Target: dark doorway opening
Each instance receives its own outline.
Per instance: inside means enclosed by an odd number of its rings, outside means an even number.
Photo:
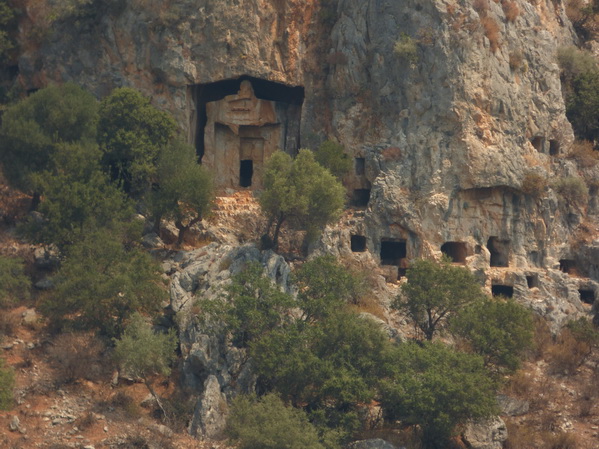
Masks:
[[[538,274],[531,274],[526,276],[526,280],[527,282],[528,288],[533,288],[538,287],[539,283]]]
[[[559,268],[562,272],[569,274],[576,274],[576,262],[573,260],[565,259],[561,259],[559,262],[560,265]]]
[[[455,263],[465,264],[467,255],[467,250],[465,242],[446,242],[441,246],[441,250],[443,254],[447,255]]]
[[[542,136],[536,136],[531,139],[531,143],[536,150],[541,153],[545,152],[544,151],[545,138]]]
[[[382,265],[392,265],[401,266],[401,259],[406,258],[407,254],[407,248],[405,240],[393,240],[382,240],[381,245],[380,256]]]
[[[493,236],[488,239],[487,246],[490,253],[490,267],[509,267],[510,245],[510,240],[501,240],[497,237]]]
[[[371,189],[355,189],[353,192],[351,204],[355,207],[367,207],[370,197]]]
[[[498,284],[493,284],[492,287],[492,295],[495,296],[503,296],[508,298],[512,298],[514,290],[513,286],[504,285]]]
[[[587,304],[593,304],[595,300],[595,293],[593,290],[583,289],[578,289],[580,298],[581,301]]]
[[[359,176],[361,176],[365,174],[365,158],[360,157],[356,157],[355,160],[355,174]]]
[[[196,129],[194,141],[198,158],[201,162],[205,149],[204,132],[207,121],[206,103],[221,100],[227,96],[237,94],[243,81],[248,79],[251,83],[255,96],[260,99],[268,100],[290,105],[288,116],[297,116],[297,123],[291,127],[286,127],[288,138],[295,139],[297,148],[299,148],[299,119],[304,98],[304,88],[300,86],[289,86],[279,83],[244,75],[238,78],[223,80],[211,83],[192,85],[190,89],[195,102],[196,112]],[[292,150],[286,148],[284,150]]]
[[[357,235],[352,235],[351,238],[351,248],[352,252],[365,252],[366,250],[366,238],[365,236]]]
[[[559,155],[560,151],[560,142],[557,140],[550,140],[549,143],[549,153],[551,156],[555,156]]]
[[[398,280],[399,280],[406,276],[407,270],[407,268],[401,267],[399,267],[398,270]]]
[[[240,168],[239,185],[242,187],[249,187],[252,185],[253,167],[253,160],[240,160]]]

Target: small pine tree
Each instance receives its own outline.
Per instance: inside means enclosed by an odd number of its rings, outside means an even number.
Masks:
[[[23,271],[23,261],[19,259],[0,256],[0,307],[4,307],[13,303],[17,299],[25,299],[29,297],[30,291],[30,281]]]
[[[4,359],[0,358],[0,410],[7,410],[12,407],[13,399],[14,377],[14,373],[10,367],[5,366],[5,362]]]

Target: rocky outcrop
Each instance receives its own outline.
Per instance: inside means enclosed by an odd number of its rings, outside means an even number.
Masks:
[[[505,423],[499,417],[495,417],[484,420],[469,423],[464,431],[462,435],[467,447],[473,449],[500,449],[503,447],[503,443],[508,437],[507,429]]]

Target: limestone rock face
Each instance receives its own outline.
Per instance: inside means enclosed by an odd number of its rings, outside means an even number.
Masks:
[[[484,420],[469,423],[463,433],[463,437],[469,448],[476,449],[500,449],[503,447],[503,443],[508,437],[507,429],[505,423],[499,417],[495,417]]]
[[[226,416],[228,408],[226,399],[221,392],[221,388],[219,383],[215,376],[211,375],[205,382],[203,395],[198,402],[190,426],[190,434],[194,436],[200,436],[212,439],[220,439],[224,437],[224,432],[226,424]]]

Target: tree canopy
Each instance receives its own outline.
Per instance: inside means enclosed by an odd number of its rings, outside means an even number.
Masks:
[[[341,179],[348,173],[351,168],[352,162],[348,155],[346,154],[342,145],[337,142],[331,140],[327,140],[319,145],[318,149],[314,151],[315,155],[315,160],[322,166],[329,170],[333,175],[339,179]]]
[[[176,124],[174,120],[168,113],[158,110],[150,104],[150,100],[134,89],[128,88],[120,88],[112,91],[110,95],[102,100],[99,112],[98,141],[103,152],[103,164],[110,172],[112,179],[121,182],[125,190],[133,194],[143,194],[155,179],[157,163],[160,150],[168,144],[174,136],[176,131]]]
[[[294,160],[287,154],[279,151],[274,153],[266,164],[264,178],[264,190],[259,199],[263,211],[269,219],[270,224],[275,224],[273,239],[276,248],[280,229],[285,221],[295,228],[307,231],[308,240],[313,239],[326,225],[334,220],[339,216],[345,201],[344,189],[340,182],[325,168],[316,161],[313,153],[309,150],[301,150]]]
[[[407,271],[406,275],[408,282],[402,285],[400,294],[393,303],[393,307],[406,313],[416,326],[424,335],[427,340],[432,340],[435,333],[444,323],[451,314],[460,310],[466,306],[480,300],[484,297],[480,286],[468,269],[451,265],[450,259],[445,258],[439,263],[428,260],[416,260]]]
[[[17,299],[24,299],[29,297],[31,282],[24,272],[22,259],[12,258],[0,255],[0,307],[12,304]]]

